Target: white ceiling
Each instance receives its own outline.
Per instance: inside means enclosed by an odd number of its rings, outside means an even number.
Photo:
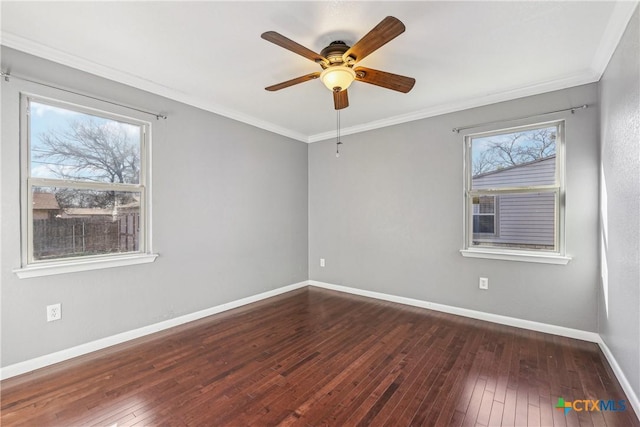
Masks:
[[[360,65],[416,78],[415,88],[407,95],[356,81],[349,89],[349,107],[341,112],[342,134],[346,134],[599,80],[638,2],[562,2],[558,1],[494,2],[379,1],[223,2],[2,2],[2,44],[76,68],[131,85],[306,142],[330,138],[335,134],[336,115],[331,94],[318,79],[275,92],[265,92],[264,87],[319,70],[319,65],[260,38],[262,32],[273,30],[317,52],[334,40],[343,40],[351,46],[386,16],[393,15],[404,23],[407,31],[363,60]]]

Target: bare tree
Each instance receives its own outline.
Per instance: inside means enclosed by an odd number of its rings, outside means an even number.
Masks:
[[[75,120],[70,122],[69,128],[64,131],[58,131],[52,130],[40,135],[41,144],[35,157],[40,160],[44,160],[49,163],[64,166],[50,168],[53,173],[64,179],[117,183],[133,183],[138,182],[139,174],[139,147],[132,143],[126,129],[113,123],[99,124],[91,120]]]
[[[473,175],[475,176],[487,172],[491,171],[496,169],[494,165],[493,154],[491,151],[486,150],[481,152],[478,156],[473,162]]]
[[[519,165],[548,157],[555,154],[556,140],[556,134],[551,128],[545,128],[531,131],[509,134],[488,143],[488,147],[482,151],[473,159],[473,175],[475,175]]]
[[[34,158],[47,164],[51,173],[62,179],[114,183],[139,183],[139,170],[140,158],[139,145],[131,137],[124,126],[120,126],[117,122],[98,123],[92,120],[72,120],[64,131],[51,130],[39,135],[40,143],[34,150]],[[118,197],[115,192],[94,191],[88,190],[81,191],[68,189],[58,191],[57,198],[61,207],[112,207]],[[126,200],[117,200],[122,204]]]

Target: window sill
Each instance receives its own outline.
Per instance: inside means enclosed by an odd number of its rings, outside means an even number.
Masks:
[[[571,259],[571,257],[554,254],[519,251],[506,251],[486,249],[464,249],[459,252],[465,257],[491,259],[511,261],[527,262],[551,264],[562,265],[566,265]]]
[[[61,274],[101,269],[141,264],[154,262],[159,254],[135,254],[131,255],[111,256],[109,257],[78,260],[53,262],[40,264],[36,264],[21,268],[14,269],[13,271],[20,279]]]

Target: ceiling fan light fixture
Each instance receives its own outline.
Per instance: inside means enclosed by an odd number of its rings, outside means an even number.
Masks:
[[[356,78],[356,73],[352,68],[342,65],[338,65],[329,67],[322,71],[320,78],[326,87],[333,92],[337,90],[339,91],[346,90]]]

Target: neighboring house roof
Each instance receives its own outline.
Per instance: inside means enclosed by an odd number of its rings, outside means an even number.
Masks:
[[[38,192],[34,192],[32,196],[34,210],[60,210],[60,207],[53,193]]]
[[[555,154],[550,156],[534,160],[529,162],[518,164],[519,165],[510,166],[495,170],[478,174],[471,177],[474,179],[481,178],[487,176],[492,175],[519,168],[554,159],[555,159],[556,155]]]

